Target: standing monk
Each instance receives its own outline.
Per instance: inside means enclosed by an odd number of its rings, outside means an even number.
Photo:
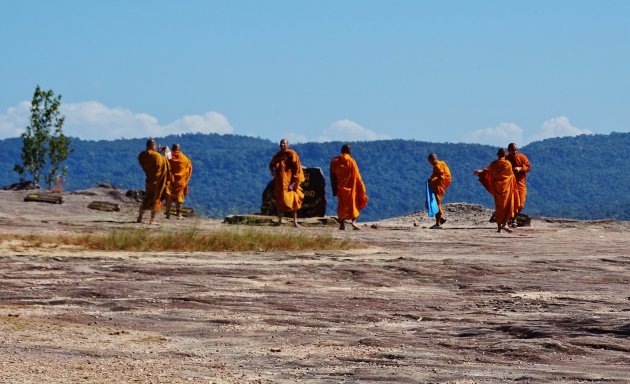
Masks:
[[[146,150],[139,154],[138,160],[146,176],[145,183],[145,195],[140,208],[137,222],[142,224],[143,215],[145,210],[151,210],[150,224],[157,224],[155,217],[156,213],[162,210],[162,202],[163,196],[168,194],[168,184],[171,180],[170,166],[167,158],[156,151],[156,143],[154,139],[149,139],[146,144]]]
[[[516,152],[518,149],[516,143],[510,143],[508,146],[508,151],[507,160],[512,164],[512,168],[516,179],[516,187],[519,198],[519,204],[517,213],[520,213],[524,207],[527,193],[526,179],[526,175],[531,169],[528,158],[524,154]]]
[[[344,144],[341,149],[341,154],[333,158],[330,164],[330,177],[333,196],[337,196],[338,204],[337,212],[340,230],[345,230],[345,220],[350,220],[352,228],[356,230],[361,229],[356,225],[356,221],[359,215],[359,211],[367,205],[368,200],[365,187],[355,160],[350,157],[351,149],[348,144]]]
[[[275,154],[269,164],[269,168],[274,179],[275,203],[278,214],[278,225],[282,224],[284,212],[288,211],[292,212],[294,227],[299,227],[297,220],[297,212],[301,207],[304,197],[304,193],[300,184],[305,181],[305,177],[302,168],[298,154],[289,148],[288,140],[282,139],[279,145],[280,151]]]
[[[428,162],[432,165],[433,169],[432,175],[429,179],[429,184],[432,190],[435,195],[438,206],[438,212],[435,217],[437,223],[430,228],[434,229],[439,229],[443,223],[447,220],[444,216],[444,212],[442,206],[442,200],[446,190],[451,185],[451,174],[450,170],[445,162],[438,159],[437,155],[435,153],[431,153],[428,157]]]
[[[184,196],[189,194],[188,184],[192,174],[192,163],[188,157],[181,152],[179,144],[173,144],[171,154],[169,161],[171,172],[173,176],[173,180],[170,186],[170,193],[167,200],[166,213],[166,217],[170,219],[170,210],[172,202],[174,201],[176,206],[176,216],[178,220],[183,219],[181,211],[182,205],[185,200]]]
[[[484,186],[493,196],[495,204],[495,211],[497,227],[499,234],[503,228],[506,232],[512,232],[506,225],[508,221],[514,218],[518,210],[519,202],[519,198],[516,189],[516,180],[513,172],[511,163],[506,159],[506,152],[504,148],[500,148],[497,152],[497,160],[493,161],[492,163],[482,170],[476,170],[472,172],[479,176],[479,180]]]

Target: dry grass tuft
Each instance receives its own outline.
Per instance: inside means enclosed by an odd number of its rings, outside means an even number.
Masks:
[[[171,231],[143,229],[135,229],[115,230],[103,233],[69,234],[56,236],[44,235],[27,235],[17,237],[23,242],[23,246],[39,247],[46,243],[49,247],[54,244],[76,247],[89,250],[120,251],[146,252],[153,251],[199,252],[218,251],[253,251],[257,252],[266,251],[334,250],[357,248],[358,244],[345,240],[337,239],[328,234],[318,235],[309,235],[301,233],[271,233],[253,229],[248,229],[239,231],[231,230],[222,230],[217,232],[201,233],[197,228],[190,228],[185,230]],[[0,236],[0,241],[5,240]]]

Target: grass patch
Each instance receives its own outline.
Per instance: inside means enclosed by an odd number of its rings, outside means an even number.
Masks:
[[[253,229],[239,230],[223,230],[215,232],[202,233],[195,228],[190,228],[185,230],[171,231],[157,231],[153,229],[129,229],[83,234],[70,234],[54,236],[46,235],[37,235],[15,236],[24,242],[24,246],[36,246],[58,244],[92,250],[145,252],[158,251],[204,252],[213,251],[252,251],[256,252],[267,251],[333,250],[359,248],[358,244],[345,240],[335,238],[329,234],[311,235],[300,233],[271,233]]]

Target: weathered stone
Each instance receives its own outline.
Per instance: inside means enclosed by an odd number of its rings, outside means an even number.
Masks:
[[[195,211],[193,207],[181,207],[180,211],[182,216],[185,217],[191,217],[195,216]],[[177,210],[174,204],[173,204],[170,209],[169,213],[172,217],[177,215]]]
[[[61,195],[49,193],[43,194],[39,193],[32,193],[27,195],[24,199],[25,202],[43,202],[55,204],[59,204],[63,203],[63,199]]]
[[[143,190],[127,190],[126,195],[125,193],[126,197],[127,197],[131,198],[139,202],[140,202],[143,200],[145,193],[145,191]]]
[[[104,201],[92,201],[88,206],[89,209],[91,209],[108,212],[116,212],[120,211],[120,208],[118,204]]]
[[[3,190],[12,190],[16,191],[21,190],[28,190],[39,189],[38,185],[31,181],[23,181],[25,182],[20,182],[12,184],[8,186],[1,188]]]
[[[324,217],[326,213],[326,195],[325,191],[326,183],[321,168],[303,168],[306,180],[301,185],[305,193],[305,197],[301,208],[298,212],[298,217],[302,218],[313,217]],[[263,192],[262,197],[261,213],[265,215],[277,216],[277,211],[274,203],[275,197],[275,193],[272,180],[267,186]],[[291,216],[290,211],[284,215]]]
[[[275,217],[262,215],[229,215],[224,218],[224,223],[228,224],[260,226],[269,225],[277,225],[277,220]],[[312,218],[303,218],[297,222],[302,226],[306,227],[339,226],[338,222],[333,217],[316,217]],[[292,226],[292,220],[284,220],[283,225],[288,226]]]

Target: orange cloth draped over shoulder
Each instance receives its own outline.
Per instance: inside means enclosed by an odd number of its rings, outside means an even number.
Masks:
[[[171,171],[173,175],[173,181],[170,188],[171,199],[179,203],[184,203],[184,196],[189,194],[188,184],[192,174],[192,161],[180,151],[176,151],[172,151],[171,156],[169,160]]]
[[[429,184],[434,192],[438,206],[439,211],[441,215],[445,215],[442,208],[442,200],[446,190],[451,184],[451,174],[450,170],[444,161],[437,160],[433,166],[433,171],[431,176],[429,180]]]
[[[274,155],[269,165],[270,170],[274,173],[275,206],[279,212],[292,211],[296,211],[301,208],[304,197],[304,193],[300,184],[305,181],[304,173],[297,152],[290,149],[280,151]]]
[[[368,200],[365,187],[357,165],[355,160],[351,158],[349,154],[343,153],[339,156],[333,158],[330,164],[330,176],[333,193],[337,196],[338,202],[337,214],[339,220],[353,220],[358,218],[360,210],[366,207]]]
[[[531,167],[528,158],[524,154],[516,152],[514,156],[507,154],[507,160],[511,163],[513,168],[517,167],[521,167],[521,172],[515,172],[516,184],[517,184],[516,188],[519,196],[519,211],[524,209],[527,192],[526,179],[526,175],[531,169]]]
[[[146,178],[145,183],[145,196],[142,203],[142,209],[156,211],[162,211],[162,201],[169,193],[168,189],[169,185],[172,180],[169,163],[167,158],[154,150],[149,149],[140,153],[138,157],[138,161],[145,173]]]
[[[496,222],[499,224],[506,224],[508,220],[513,219],[518,211],[519,199],[516,189],[516,180],[513,172],[511,163],[504,158],[502,158],[494,161],[479,174],[479,179],[482,184],[493,196],[495,204],[495,210]]]

